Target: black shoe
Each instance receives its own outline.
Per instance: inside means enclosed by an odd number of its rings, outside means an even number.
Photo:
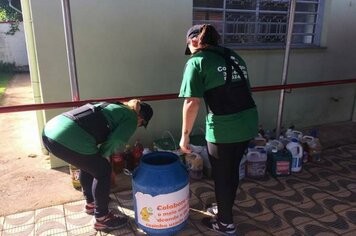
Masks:
[[[216,232],[220,234],[221,235],[228,235],[226,236],[236,235],[236,229],[234,225],[235,224],[225,224],[216,219],[216,218],[207,217],[202,219],[202,223],[211,230]]]
[[[112,212],[108,212],[110,213],[104,217],[104,218],[100,220],[95,218],[94,229],[102,231],[106,231],[118,229],[123,227],[127,224],[128,220],[127,218],[116,215],[115,216]]]

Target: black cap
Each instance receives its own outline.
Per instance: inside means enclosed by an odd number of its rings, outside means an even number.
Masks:
[[[186,40],[187,46],[186,45],[185,55],[191,55],[191,52],[188,46],[188,42],[190,38],[191,39],[199,35],[199,33],[200,33],[203,26],[204,25],[195,25],[191,27],[187,32],[186,36]]]
[[[149,122],[153,115],[153,111],[150,105],[146,103],[142,102],[140,104],[140,110],[139,114],[145,121],[146,122],[142,125],[146,128]]]

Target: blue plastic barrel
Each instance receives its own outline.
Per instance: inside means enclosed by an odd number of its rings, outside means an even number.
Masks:
[[[132,185],[134,204],[135,216],[135,220],[138,226],[149,235],[171,235],[176,233],[186,226],[189,213],[189,176],[185,167],[180,161],[178,156],[170,152],[153,152],[143,156],[139,165],[134,171],[132,177]]]

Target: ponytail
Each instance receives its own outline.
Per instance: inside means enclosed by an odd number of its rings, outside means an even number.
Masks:
[[[206,44],[214,46],[217,46],[219,42],[220,38],[220,34],[217,31],[212,25],[208,24],[204,24],[201,29],[199,36],[200,39],[199,44],[202,45]]]
[[[140,100],[136,99],[132,99],[128,101],[123,103],[123,104],[127,106],[131,109],[133,110],[138,114],[140,110]]]

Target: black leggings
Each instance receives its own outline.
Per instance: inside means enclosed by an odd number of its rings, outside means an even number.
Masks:
[[[236,193],[239,183],[239,166],[244,153],[248,145],[248,141],[243,142],[221,144],[213,143],[208,142],[207,144],[210,163],[211,163],[212,169],[213,178],[215,186],[215,193],[218,209],[218,219],[224,223],[228,223],[229,224],[233,223],[233,216],[232,209],[236,195]]]
[[[45,136],[42,136],[43,143],[47,150],[53,154],[57,157],[75,166],[80,169],[80,174],[79,179],[82,186],[83,192],[85,198],[87,203],[94,202],[96,207],[95,210],[95,216],[100,217],[104,216],[108,214],[108,209],[110,189],[111,173],[111,166],[109,162],[98,153],[91,155],[86,155],[75,152],[69,149],[49,138]]]

